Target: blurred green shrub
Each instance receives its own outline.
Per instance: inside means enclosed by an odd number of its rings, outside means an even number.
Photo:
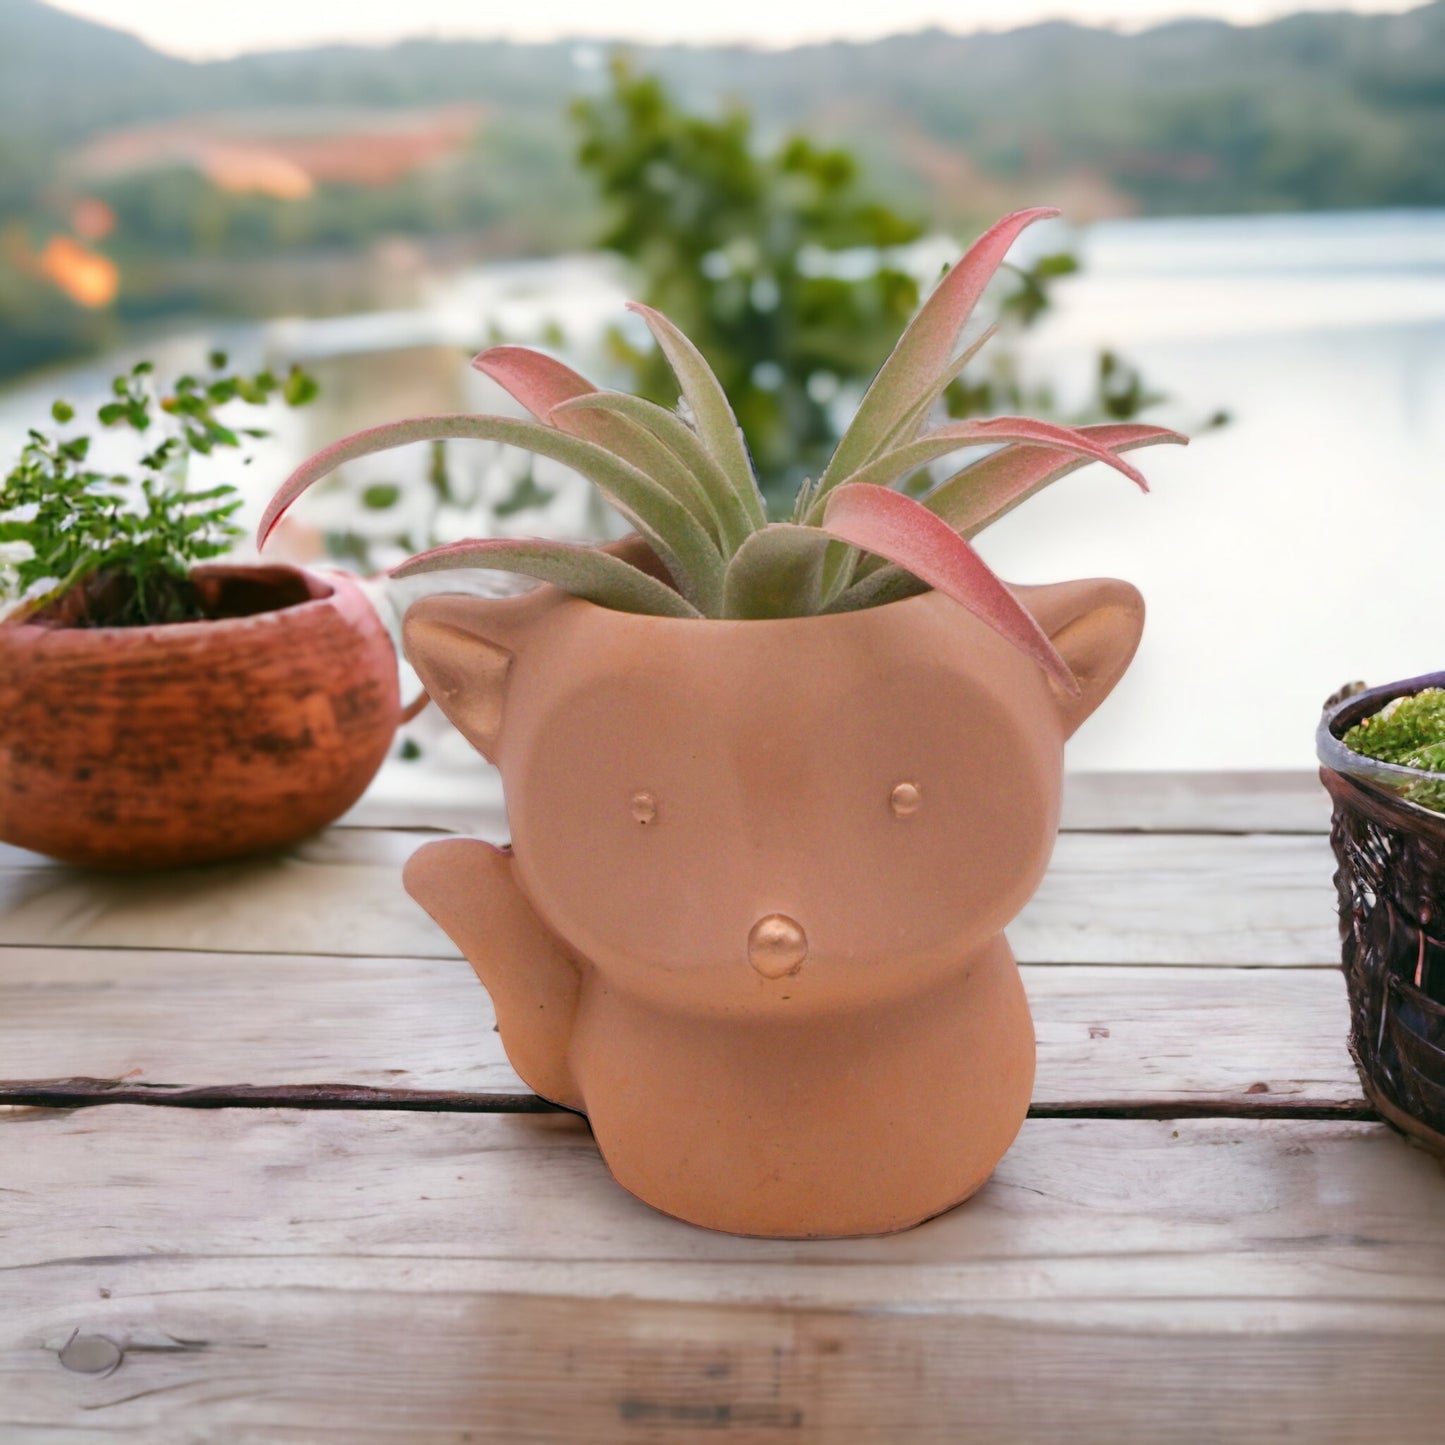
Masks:
[[[658,78],[637,73],[625,56],[615,56],[605,92],[573,103],[580,166],[594,178],[609,215],[598,242],[636,266],[646,302],[665,312],[698,344],[733,402],[766,495],[777,505],[794,496],[804,476],[817,476],[846,424],[849,403],[862,393],[921,300],[919,280],[907,270],[901,249],[925,236],[923,222],[894,211],[870,194],[853,154],[795,133],[768,150],[756,145],[751,116],[736,104],[716,119],[682,111]],[[1048,386],[1026,386],[1006,337],[1031,327],[1050,307],[1049,285],[1079,268],[1074,256],[1060,252],[1008,270],[1014,284],[997,306],[1005,344],[994,348],[988,369],[958,380],[945,397],[953,417],[1017,411],[1050,416],[1059,410]],[[1127,420],[1163,399],[1127,362],[1108,350],[1097,359],[1093,398],[1071,421]],[[610,353],[626,374],[625,388],[668,406],[677,400],[676,386],[661,353],[616,327],[609,334]]]

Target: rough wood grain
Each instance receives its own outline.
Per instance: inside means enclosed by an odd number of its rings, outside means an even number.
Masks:
[[[422,1107],[502,1107],[530,1096],[505,1059],[488,996],[464,961],[426,958],[386,959],[0,948],[0,1097],[31,1097],[39,1081],[94,1080],[98,1099],[118,1088],[165,1103],[179,1091],[218,1091],[315,1085],[378,1091],[376,1099],[351,1094],[351,1103],[383,1104],[388,1097]],[[1054,1110],[1232,1107],[1262,1113],[1305,1107],[1359,1109],[1364,1103],[1345,1044],[1349,1013],[1339,970],[1025,966],[1024,973],[1040,1047],[1035,1105]],[[446,1097],[403,1099],[417,1091]]]
[[[163,1328],[129,1326],[123,1309],[103,1327],[132,1342],[114,1376],[94,1380],[61,1370],[48,1350],[28,1351],[12,1378],[15,1401],[0,1412],[11,1439],[94,1445],[119,1439],[174,1444],[283,1445],[287,1442],[394,1442],[398,1445],[629,1445],[727,1440],[737,1445],[968,1445],[1028,1440],[1033,1445],[1239,1445],[1297,1439],[1316,1445],[1437,1445],[1445,1400],[1439,1331],[1359,1339],[1344,1331],[1280,1331],[1268,1320],[1237,1334],[1071,1327],[922,1312],[847,1313],[817,1309],[533,1297],[460,1290],[420,1297],[377,1289],[336,1293],[303,1289],[168,1295]],[[1383,1390],[1381,1380],[1404,1377],[1409,1390]]]
[[[1230,832],[1328,834],[1331,806],[1315,770],[1225,772],[1068,773],[1065,782],[1062,827],[1067,831]]]
[[[455,957],[455,948],[400,887],[401,864],[428,834],[351,828],[331,830],[276,858],[127,879],[72,870],[27,855],[0,857],[0,944],[394,956]],[[1008,932],[1017,957],[1024,963],[1336,965],[1339,957],[1332,856],[1325,837],[1072,833],[1060,836],[1052,866],[1036,897]]]
[[[725,1429],[734,1440],[1350,1440],[1435,1441],[1445,1397],[1445,1193],[1440,1165],[1375,1124],[1256,1122],[1033,1121],[976,1200],[915,1231],[890,1238],[807,1244],[715,1236],[655,1215],[611,1184],[581,1123],[571,1118],[118,1109],[0,1114],[0,1437],[56,1429],[58,1438],[176,1440],[698,1440]],[[65,1369],[58,1354],[78,1337],[119,1346],[120,1365],[104,1377]],[[91,1181],[80,1208],[74,1181]]]

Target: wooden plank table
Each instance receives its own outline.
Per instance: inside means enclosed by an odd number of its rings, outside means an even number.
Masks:
[[[402,893],[398,867],[429,830],[462,828],[497,837],[505,825],[494,800],[426,808],[367,803],[340,826],[278,858],[151,878],[103,878],[0,850],[0,1441],[694,1441],[1298,1441],[1445,1440],[1445,1170],[1370,1116],[1346,1051],[1324,795],[1311,775],[1073,777],[1051,874],[1011,933],[1039,1029],[1038,1089],[1030,1119],[991,1183],[967,1205],[902,1236],[834,1242],[775,1242],[713,1235],[656,1214],[611,1184],[581,1120],[535,1101],[506,1064],[485,995],[448,941]]]

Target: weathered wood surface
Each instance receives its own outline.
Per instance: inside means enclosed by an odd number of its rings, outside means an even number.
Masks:
[[[1329,800],[1314,771],[1068,773],[1064,783],[1062,827],[1066,831],[1327,833],[1330,814]],[[391,787],[375,790],[342,819],[340,825],[386,828],[431,828],[505,841],[507,829],[499,775],[477,760],[474,766],[433,783],[427,800],[403,795],[408,781],[402,764],[392,764]]]
[[[582,1120],[536,1107],[505,1061],[484,990],[399,885],[403,859],[437,829],[505,836],[496,799],[374,804],[284,857],[151,879],[88,876],[0,847],[0,1099],[109,1100],[107,1108],[0,1107],[0,1441],[387,1442],[750,1442],[1353,1442],[1364,1438],[1438,1445],[1445,1405],[1445,1168],[1369,1120],[1348,1056],[1324,800],[1312,774],[1071,778],[1064,833],[1045,886],[1012,931],[1040,1036],[1035,1115],[980,1196],[919,1230],[887,1239],[794,1243],[718,1237],[657,1215],[613,1185]]]
[[[0,1099],[30,1098],[46,1083],[48,1097],[149,1097],[160,1103],[194,1091],[290,1087],[376,1090],[384,1101],[492,1108],[529,1094],[505,1059],[488,996],[462,960],[0,948]],[[1348,1014],[1343,978],[1337,969],[1282,969],[1026,966],[1023,971],[1040,1045],[1035,1104],[1042,1109],[1225,1109],[1264,1113],[1310,1108],[1361,1109],[1359,1082],[1345,1046]],[[442,1092],[446,1100],[407,1097]]]
[[[456,957],[454,946],[406,895],[400,881],[402,863],[430,834],[353,828],[333,830],[274,858],[160,875],[132,876],[85,873],[19,853],[0,859],[0,945],[66,946],[260,953]],[[1331,852],[1324,836],[1079,833],[1061,835],[1047,876],[1032,902],[1007,932],[1022,963],[1297,965],[1336,965],[1339,957]]]
[[[1314,771],[1258,771],[1230,772],[1069,773],[1064,783],[1062,827],[1066,831],[1289,833],[1328,834],[1331,802]]]
[[[797,1243],[726,1238],[659,1217],[611,1184],[581,1121],[571,1118],[121,1108],[0,1114],[6,1204],[0,1237],[0,1438],[176,1440],[614,1441],[710,1439],[719,1428],[738,1441],[1352,1441],[1437,1442],[1445,1390],[1445,1196],[1440,1165],[1375,1124],[1256,1121],[1031,1121],[989,1185],[972,1202],[910,1233],[883,1239]],[[81,1374],[60,1363],[71,1362],[115,1364],[107,1374]]]

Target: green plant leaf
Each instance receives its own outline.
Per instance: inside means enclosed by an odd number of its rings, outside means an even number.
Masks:
[[[294,408],[307,405],[319,395],[319,385],[311,375],[300,368],[292,366],[282,387],[283,398],[287,405]]]
[[[386,510],[392,507],[400,500],[401,488],[394,484],[378,483],[366,486],[361,495],[362,505],[371,510]]]
[[[558,461],[586,476],[638,531],[658,555],[685,596],[708,615],[717,615],[722,599],[723,562],[715,543],[690,512],[659,484],[603,447],[538,423],[518,419],[463,414],[409,419],[367,429],[332,444],[302,464],[271,499],[258,530],[258,546],[263,544],[283,514],[310,485],[350,460],[417,441],[461,439],[485,440],[516,446]]]
[[[824,557],[833,539],[819,528],[788,523],[773,523],[751,533],[731,559],[726,573],[722,616],[742,620],[812,616],[821,610]]]
[[[683,395],[693,415],[698,435],[726,474],[740,502],[757,527],[767,523],[766,510],[737,420],[721,384],[693,343],[663,314],[638,302],[628,302],[628,309],[642,317],[675,372]]]
[[[876,554],[869,554],[864,560],[881,564],[870,570],[858,569],[860,576],[826,606],[825,611],[832,613],[847,612],[885,605],[928,590],[928,585],[900,566],[887,562]]]
[[[674,413],[643,398],[617,392],[597,391],[558,405],[552,414],[559,422],[581,411],[611,411],[647,430],[695,480],[713,516],[727,556],[733,554],[755,527],[753,520],[719,463],[692,428]]]
[[[884,486],[850,483],[836,489],[829,499],[822,528],[837,539],[878,554],[899,565],[931,587],[946,594],[1040,664],[1052,681],[1071,696],[1080,693],[1079,683],[1042,628],[965,539],[918,502]]]
[[[538,539],[485,539],[459,542],[420,554],[394,569],[390,575],[398,579],[436,572],[477,569],[496,570],[531,577],[560,587],[577,596],[617,611],[698,620],[702,614],[671,588],[619,558],[596,547]]]
[[[947,274],[920,309],[869,388],[820,480],[820,497],[861,468],[933,385],[949,362],[958,337],[983,292],[1018,235],[1033,222],[1060,214],[1054,208],[1034,208],[1013,213],[992,226]]]
[[[870,461],[885,452],[915,439],[935,406],[969,363],[997,333],[998,325],[990,324],[979,337],[948,363],[939,376],[866,460]]]

